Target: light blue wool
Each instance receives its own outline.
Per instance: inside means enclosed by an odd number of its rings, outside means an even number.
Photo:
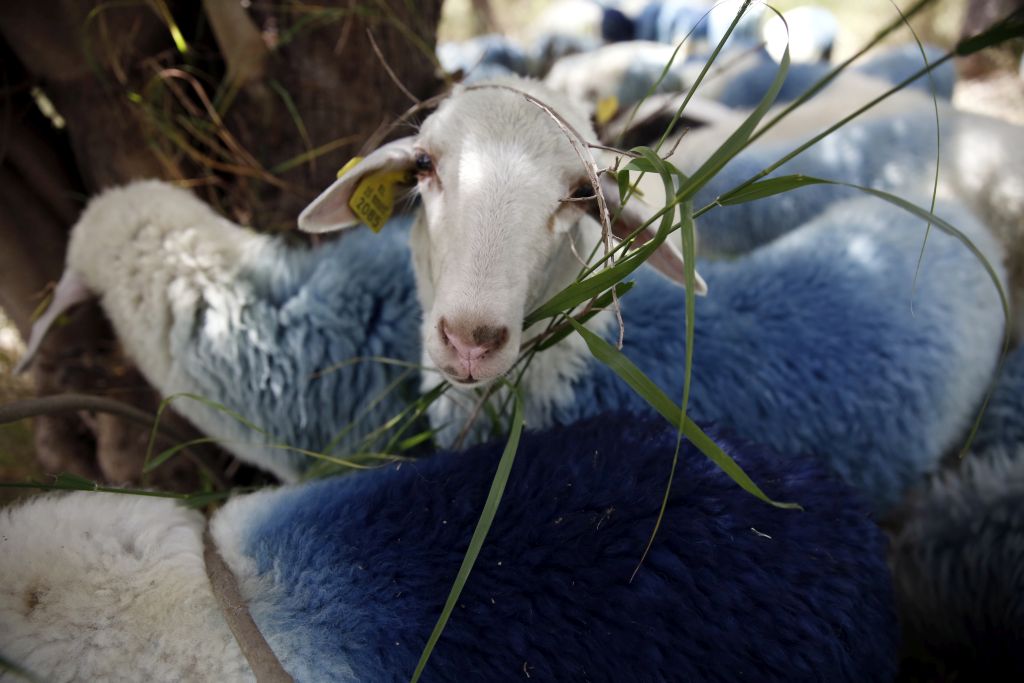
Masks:
[[[730,107],[741,109],[754,109],[768,91],[780,67],[765,50],[757,52],[759,58],[737,72],[726,72],[725,81],[715,99]],[[851,71],[875,77],[886,83],[897,85],[925,67],[925,62],[917,43],[910,43],[876,50],[871,57],[851,66]],[[781,104],[794,100],[833,68],[828,62],[791,63],[775,102]],[[931,78],[925,74],[904,87],[910,90],[918,90],[946,101],[951,100],[956,78],[953,61],[949,60],[931,71]],[[924,51],[929,63],[934,63],[946,53],[943,49],[925,44]],[[821,92],[827,92],[842,87],[842,75],[838,80]]]
[[[717,423],[784,453],[812,453],[822,458],[882,514],[962,439],[994,370],[1003,331],[1003,315],[995,287],[981,265],[960,242],[933,229],[914,291],[914,276],[925,228],[924,222],[879,200],[859,199],[837,205],[821,217],[771,244],[735,261],[700,262],[697,266],[709,285],[709,296],[697,299],[690,412],[695,419]],[[635,288],[621,302],[626,335],[623,352],[675,401],[682,399],[684,344],[683,290],[651,271],[640,270]],[[592,361],[591,370],[575,383],[575,402],[555,408],[550,420],[564,424],[609,408],[647,409],[647,405],[604,365]],[[943,204],[938,211],[968,234],[999,271],[1001,249],[966,210]]]
[[[853,120],[769,174],[768,178],[798,174],[875,188],[903,196],[913,192],[920,207],[928,208],[930,199],[919,195],[931,187],[936,161],[936,138],[934,115],[917,108],[906,114]],[[701,253],[710,256],[735,256],[769,242],[801,225],[838,201],[862,195],[859,190],[833,185],[814,185],[742,204],[714,207],[698,219]],[[704,207],[777,162],[797,146],[795,141],[755,144],[732,160],[696,194],[695,207]],[[955,124],[944,118],[941,125],[946,143],[943,148],[947,157],[952,153],[948,142]]]
[[[640,681],[664,680],[858,683],[893,678],[898,639],[882,535],[855,495],[812,457],[784,457],[709,427],[711,436],[777,499],[801,502],[804,511],[776,509],[745,493],[690,444],[685,444],[657,542],[632,580],[659,511],[677,433],[664,420],[609,413],[568,427],[524,434],[496,519],[446,628],[424,672],[423,681],[589,680]],[[504,445],[500,440],[462,453],[443,452],[412,463],[234,499],[212,522],[213,535],[235,574],[255,621],[288,671],[299,681],[408,681],[457,573]]]
[[[267,441],[313,451],[323,451],[349,424],[354,423],[331,450],[335,454],[348,454],[372,431],[407,405],[417,395],[419,376],[416,370],[400,381],[407,369],[369,359],[376,356],[418,363],[420,349],[418,328],[420,312],[409,260],[407,241],[409,218],[392,219],[390,229],[378,235],[362,230],[315,248],[290,247],[273,240],[241,266],[239,276],[230,289],[205,290],[205,298],[195,303],[192,316],[180,315],[168,340],[182,377],[177,388],[222,404],[270,433],[266,439],[225,413],[184,398],[173,405],[207,433],[245,447],[252,460],[287,480],[294,480],[315,461],[306,454],[258,445]]]
[[[839,207],[816,222],[738,261],[699,264],[712,293],[698,302],[691,412],[783,452],[817,454],[865,495],[879,512],[888,508],[960,438],[993,369],[1003,322],[993,286],[982,268],[960,243],[933,230],[911,309],[913,276],[924,230],[923,222],[881,202],[858,200]],[[268,253],[256,279],[282,298],[258,296],[248,306],[209,311],[173,340],[183,366],[196,383],[196,391],[272,428],[276,438],[298,446],[320,449],[399,373],[395,367],[361,363],[314,380],[315,371],[356,356],[381,355],[419,362],[419,319],[403,230],[385,230],[378,237],[360,229],[334,245],[281,260],[280,252]],[[676,400],[681,397],[683,345],[683,291],[645,267],[637,273],[638,287],[623,300],[627,355]],[[647,406],[603,366],[592,360],[591,371],[577,382],[575,402],[557,408],[532,427],[565,424],[606,409],[648,410]],[[996,264],[1000,251],[966,211],[944,206],[940,212],[969,233]],[[210,421],[200,427],[220,437],[253,440],[253,435],[224,415],[202,408]],[[361,423],[357,436],[403,408],[399,394],[392,394]],[[214,320],[240,330],[230,315],[237,310],[252,332],[218,336],[208,332]],[[309,462],[304,456],[290,455],[296,471]]]

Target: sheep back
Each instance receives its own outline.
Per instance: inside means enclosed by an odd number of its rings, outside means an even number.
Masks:
[[[523,436],[497,518],[422,680],[508,680],[526,675],[541,680],[585,679],[734,681],[741,674],[762,681],[883,681],[893,673],[896,636],[882,534],[868,519],[856,497],[812,458],[784,458],[711,429],[711,434],[774,498],[802,503],[804,512],[775,509],[745,493],[691,446],[685,444],[658,538],[634,580],[630,581],[658,513],[676,440],[675,431],[659,419],[618,414]],[[262,631],[297,680],[407,680],[441,610],[483,504],[502,449],[500,441],[461,453],[446,453],[368,473],[243,497],[229,503],[212,521],[214,535]]]
[[[783,452],[819,455],[881,513],[891,506],[964,435],[994,370],[1003,331],[1003,315],[994,285],[982,266],[958,240],[932,229],[914,291],[914,276],[925,230],[924,222],[880,200],[860,199],[839,204],[806,226],[736,261],[701,262],[698,267],[709,283],[710,295],[696,300],[690,415],[696,419],[713,421]],[[623,352],[676,402],[682,398],[685,310],[683,290],[650,270],[636,271],[637,286],[621,301],[625,332]],[[550,420],[565,424],[608,408],[649,411],[647,404],[604,365],[591,360],[591,369],[574,380],[574,400],[553,404]],[[937,211],[972,238],[1000,274],[1000,248],[966,210],[943,204]],[[607,332],[610,342],[619,332],[614,327]]]
[[[419,308],[408,252],[408,218],[394,219],[387,230],[378,235],[363,229],[314,249],[288,248],[275,241],[250,256],[240,267],[230,291],[199,292],[188,316],[180,316],[170,338],[174,356],[177,360],[181,385],[167,392],[188,390],[226,406],[269,432],[265,438],[223,412],[181,399],[174,405],[206,432],[239,443],[244,458],[272,471],[286,481],[292,481],[314,461],[304,454],[260,445],[261,440],[319,452],[327,448],[336,435],[354,423],[332,450],[336,454],[351,453],[365,436],[406,407],[418,391],[419,373],[372,359],[380,356],[414,363],[419,357]]]
[[[148,497],[76,491],[65,495],[38,496],[0,512],[0,653],[45,681],[143,680],[164,681],[200,680],[241,681],[255,680],[215,601],[204,565],[202,537],[205,521],[198,512],[187,510],[172,501]]]

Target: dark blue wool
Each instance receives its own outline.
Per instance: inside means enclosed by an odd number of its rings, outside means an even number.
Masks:
[[[619,9],[610,7],[605,7],[602,12],[601,29],[601,35],[604,40],[608,42],[618,42],[636,39],[636,27],[634,21]]]
[[[629,582],[659,513],[677,433],[662,421],[618,414],[600,416],[571,427],[524,435],[497,518],[422,680],[428,681],[583,680],[636,681],[891,681],[897,638],[883,538],[853,494],[813,458],[784,457],[712,430],[713,437],[773,498],[802,503],[804,512],[772,508],[744,492],[692,446],[684,444],[668,505],[656,542],[633,582]],[[254,564],[259,593],[249,597],[253,616],[287,667],[300,680],[407,681],[451,587],[494,474],[503,444],[495,443],[460,453],[444,453],[412,463],[287,489],[233,502],[222,512],[243,530],[242,551]]]

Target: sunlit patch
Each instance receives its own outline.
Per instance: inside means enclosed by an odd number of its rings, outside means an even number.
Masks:
[[[857,263],[863,266],[876,270],[880,267],[881,260],[879,256],[877,243],[870,236],[864,235],[860,235],[851,240],[847,249],[848,255]]]

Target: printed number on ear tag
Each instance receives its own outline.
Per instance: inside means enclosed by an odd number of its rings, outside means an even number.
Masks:
[[[369,174],[360,181],[349,199],[349,207],[358,218],[375,232],[379,232],[391,215],[393,209],[395,196],[395,185],[407,182],[408,171],[382,171]],[[339,178],[360,162],[363,157],[353,157],[338,173]]]
[[[369,175],[361,179],[352,194],[348,199],[348,207],[357,218],[368,225],[375,232],[380,232],[394,208],[394,185],[405,182],[409,177],[409,171],[381,171]],[[344,175],[363,159],[360,157],[352,157],[338,172],[338,178]]]

